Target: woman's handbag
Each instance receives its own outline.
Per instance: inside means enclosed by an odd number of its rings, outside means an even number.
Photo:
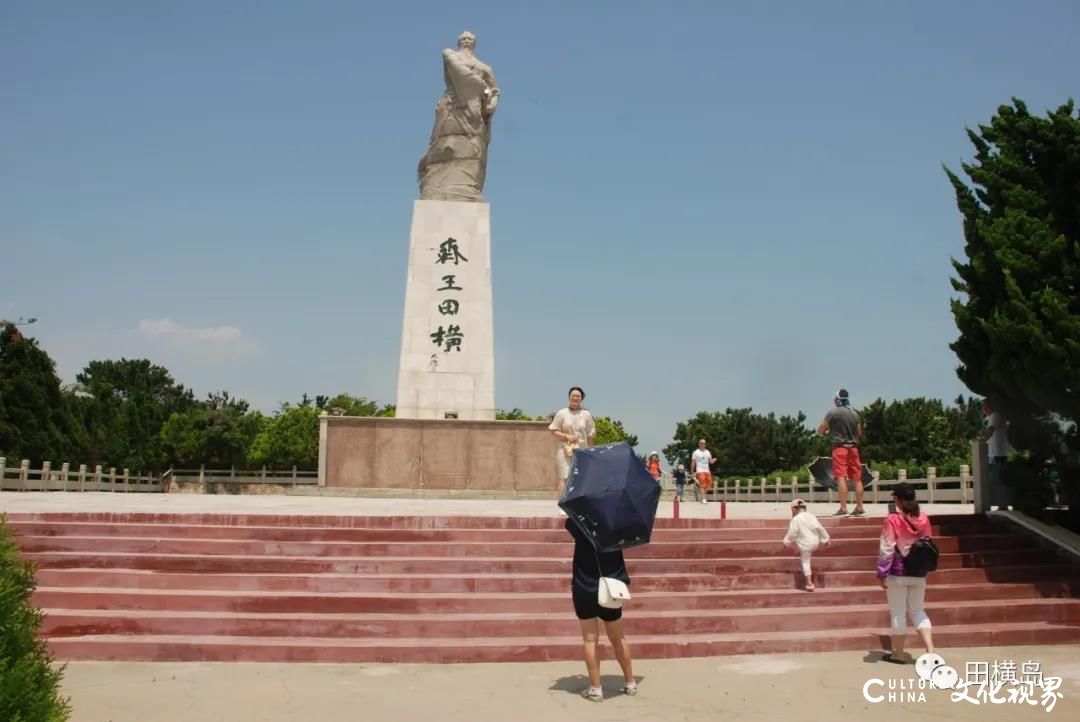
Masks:
[[[598,551],[594,545],[594,552],[596,560],[599,579],[598,588],[598,603],[601,607],[609,609],[621,609],[624,602],[631,598],[628,586],[619,579],[603,576]]]
[[[612,609],[620,609],[625,601],[631,598],[628,586],[618,579],[606,577],[601,577],[599,581],[598,598],[598,602],[601,607]]]

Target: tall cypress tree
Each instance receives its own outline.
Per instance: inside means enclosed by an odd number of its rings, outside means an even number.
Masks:
[[[960,361],[958,376],[971,390],[984,395],[1010,420],[1010,438],[1017,447],[1032,452],[1035,462],[1056,456],[1068,484],[1077,485],[1075,463],[1080,441],[1076,426],[1080,419],[1080,141],[1080,122],[1071,100],[1043,117],[1032,116],[1023,102],[1014,98],[1012,106],[1001,106],[989,123],[967,133],[975,149],[975,161],[962,166],[970,185],[947,169],[963,219],[966,259],[953,261],[957,276],[952,284],[963,296],[953,301],[952,308],[960,336],[952,346]]]

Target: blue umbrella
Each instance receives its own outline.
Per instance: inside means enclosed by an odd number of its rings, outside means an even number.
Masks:
[[[628,443],[620,443],[575,450],[569,476],[559,504],[568,517],[594,544],[600,552],[609,552],[649,543],[661,492],[660,486],[633,452]]]

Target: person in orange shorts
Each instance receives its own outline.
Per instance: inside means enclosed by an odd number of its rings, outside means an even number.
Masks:
[[[705,439],[700,439],[698,443],[698,449],[693,452],[691,462],[691,467],[694,473],[694,477],[701,503],[707,504],[707,493],[712,487],[713,477],[712,479],[711,465],[717,461],[707,448]]]
[[[832,443],[833,474],[837,481],[840,500],[840,508],[833,516],[847,516],[848,492],[848,481],[853,482],[855,489],[855,509],[850,516],[865,516],[863,504],[864,492],[862,477],[862,466],[858,448],[863,432],[859,415],[850,405],[849,390],[840,388],[834,396],[834,408],[828,411],[818,429],[818,433],[823,436],[827,435]]]

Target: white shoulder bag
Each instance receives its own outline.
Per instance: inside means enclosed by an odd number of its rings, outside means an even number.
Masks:
[[[612,609],[620,609],[625,601],[631,598],[628,586],[618,579],[606,577],[601,577],[599,581],[598,602],[601,607]]]
[[[631,599],[630,591],[627,585],[620,580],[614,578],[602,576],[603,572],[600,564],[598,550],[594,546],[594,552],[596,556],[597,568],[600,575],[598,587],[598,604],[602,607],[610,609],[621,609],[624,601]]]

